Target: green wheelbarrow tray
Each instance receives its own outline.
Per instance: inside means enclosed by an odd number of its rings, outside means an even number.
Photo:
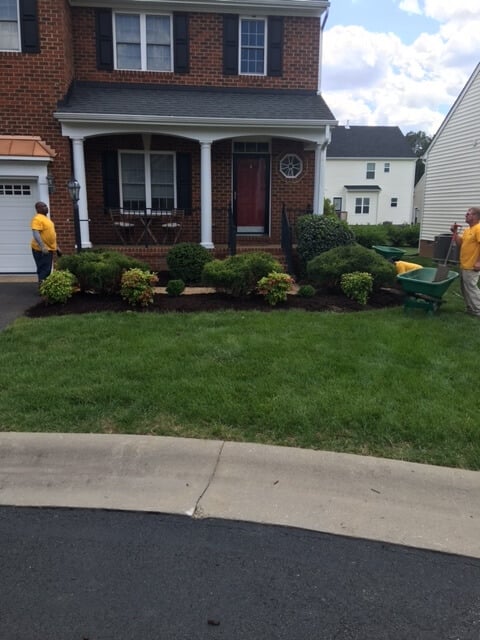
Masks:
[[[393,260],[391,261],[400,260],[404,256],[405,252],[404,250],[396,248],[397,247],[379,245],[375,245],[371,248],[388,260]]]
[[[439,309],[443,302],[442,297],[452,283],[459,275],[456,271],[449,271],[446,278],[438,281],[434,281],[437,273],[437,268],[421,268],[421,269],[410,271],[403,274],[397,275],[397,280],[401,285],[405,293],[404,306],[404,311],[413,308],[419,308],[424,310],[431,314],[435,313]]]

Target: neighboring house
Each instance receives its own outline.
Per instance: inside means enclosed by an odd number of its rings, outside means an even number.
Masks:
[[[327,167],[325,179],[325,195],[333,204],[340,217],[352,225],[359,224],[378,224],[386,222],[401,224],[413,222],[413,199],[416,158],[400,128],[392,126],[339,126],[332,130],[331,142],[327,149]]]
[[[72,204],[65,185],[73,175],[80,184],[79,214],[82,248],[107,246],[124,241],[121,250],[146,260],[158,270],[169,248],[159,242],[170,242],[157,227],[168,227],[168,217],[177,210],[184,211],[180,241],[197,242],[221,255],[226,253],[231,230],[236,230],[238,244],[276,249],[281,241],[281,211],[320,210],[323,202],[326,149],[335,119],[319,92],[323,20],[330,2],[319,0],[169,0],[165,1],[109,0],[2,0],[0,7],[0,63],[2,70],[0,103],[0,272],[32,272],[34,267],[29,248],[29,227],[36,199],[48,202],[62,248],[73,252],[75,241]],[[236,226],[229,225],[230,208]],[[132,231],[128,237],[114,232]]]
[[[423,210],[425,191],[425,174],[423,174],[416,184],[414,188],[413,211],[413,223],[420,223],[422,219],[423,214]]]
[[[465,212],[471,206],[480,206],[480,63],[476,68],[443,122],[426,152],[425,191],[420,236],[420,253],[428,257],[433,255],[435,238],[444,234],[449,234],[453,222],[465,224]]]

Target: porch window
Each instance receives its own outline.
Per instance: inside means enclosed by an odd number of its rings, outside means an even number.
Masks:
[[[285,154],[280,161],[280,171],[283,176],[287,178],[296,178],[302,174],[303,168],[303,163],[301,158],[296,154]]]
[[[266,22],[264,19],[242,18],[240,20],[240,73],[252,75],[265,75],[266,59]]]
[[[369,213],[370,205],[370,198],[368,197],[357,197],[359,198],[355,198],[355,214],[367,214]]]
[[[158,15],[123,13],[114,13],[115,65],[117,69],[147,70],[172,72],[172,53],[171,18],[167,15]]]
[[[175,166],[173,153],[148,153],[120,152],[120,161],[121,200],[123,208],[135,211],[149,209],[169,211],[175,208]]]
[[[373,162],[369,162],[367,163],[366,172],[366,179],[374,179],[375,177],[375,163]]]
[[[0,51],[20,51],[20,37],[18,4],[18,0],[3,0],[0,4]]]

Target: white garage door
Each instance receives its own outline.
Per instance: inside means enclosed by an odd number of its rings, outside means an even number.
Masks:
[[[34,214],[34,205],[37,200],[37,183],[19,180],[0,179],[0,273],[32,273],[36,270],[30,248],[31,234],[30,222]]]

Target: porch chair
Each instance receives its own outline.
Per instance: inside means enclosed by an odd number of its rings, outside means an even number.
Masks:
[[[161,225],[163,233],[163,243],[166,244],[169,237],[172,241],[172,244],[176,244],[178,242],[181,232],[184,216],[184,210],[178,209],[173,209],[168,217],[168,222],[165,222]]]
[[[122,211],[118,209],[109,209],[109,214],[115,231],[123,244],[131,243],[133,239],[133,233],[135,228],[135,224],[127,214],[122,213]]]

